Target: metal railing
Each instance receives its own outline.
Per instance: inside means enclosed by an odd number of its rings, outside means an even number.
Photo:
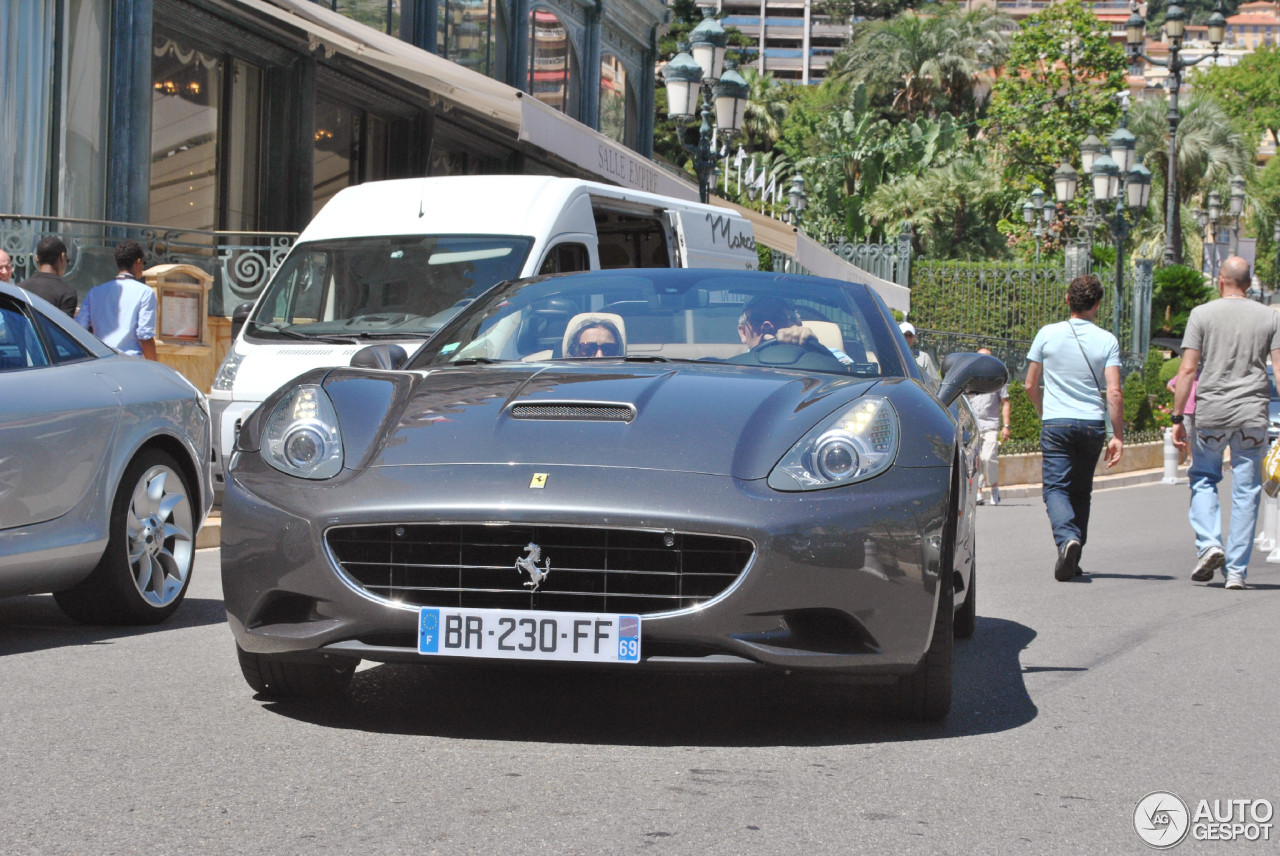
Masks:
[[[235,306],[255,299],[295,241],[298,233],[218,231],[177,228],[157,225],[74,218],[0,214],[0,248],[7,252],[14,262],[14,281],[19,283],[37,270],[36,247],[41,238],[50,235],[60,238],[67,247],[69,265],[63,279],[83,297],[91,287],[115,276],[118,271],[113,254],[114,245],[127,237],[140,242],[146,254],[145,266],[169,263],[192,264],[213,276],[209,311],[211,315],[230,315]]]

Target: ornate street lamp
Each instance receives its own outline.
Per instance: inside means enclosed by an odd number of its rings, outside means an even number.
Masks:
[[[1206,232],[1209,222],[1209,216],[1208,212],[1205,208],[1201,207],[1195,210],[1195,216],[1200,236],[1202,240],[1202,254],[1200,268],[1202,275],[1206,272],[1209,242]]]
[[[788,192],[788,201],[787,210],[790,215],[791,222],[797,229],[800,227],[803,213],[807,205],[807,195],[805,191],[805,179],[798,174],[792,179],[792,184]]]
[[[1109,226],[1116,248],[1115,295],[1112,308],[1112,333],[1120,338],[1120,312],[1123,290],[1124,260],[1124,242],[1149,203],[1152,176],[1150,170],[1140,163],[1135,163],[1136,139],[1127,129],[1127,105],[1120,124],[1109,139],[1110,153],[1097,153],[1098,146],[1087,141],[1082,147],[1082,159],[1088,154],[1092,155],[1092,168],[1089,173],[1093,191],[1093,201],[1101,209],[1103,221]],[[1107,214],[1108,206],[1114,203],[1111,215]],[[1092,232],[1092,224],[1085,224]]]
[[[1126,49],[1131,60],[1142,59],[1150,63],[1167,68],[1169,92],[1169,146],[1166,182],[1166,208],[1164,264],[1173,264],[1179,262],[1180,250],[1177,240],[1179,213],[1177,189],[1177,143],[1176,136],[1180,115],[1178,111],[1178,98],[1183,70],[1211,57],[1216,60],[1225,35],[1225,18],[1221,0],[1208,20],[1208,37],[1213,51],[1190,61],[1183,60],[1181,56],[1183,37],[1185,33],[1186,13],[1181,7],[1173,3],[1166,8],[1164,31],[1170,48],[1168,60],[1152,59],[1142,50],[1145,39],[1145,21],[1139,12],[1137,0],[1131,0],[1131,15],[1126,24]]]
[[[1213,258],[1211,274],[1216,283],[1218,268],[1220,263],[1218,243],[1218,231],[1222,216],[1222,208],[1220,194],[1216,190],[1209,192],[1208,201],[1208,217],[1210,225],[1210,232],[1213,249]]]
[[[1239,235],[1240,221],[1244,211],[1245,195],[1245,179],[1240,175],[1234,175],[1229,180],[1230,189],[1229,206],[1230,214],[1233,221],[1229,249],[1229,255],[1234,256],[1238,254]]]
[[[1275,266],[1273,270],[1273,295],[1280,291],[1280,218],[1278,218],[1273,231],[1273,243],[1276,253],[1276,257]]]
[[[1057,202],[1052,198],[1046,198],[1043,190],[1036,188],[1031,192],[1031,199],[1025,202],[1022,207],[1024,221],[1033,228],[1031,230],[1035,240],[1036,265],[1040,262],[1041,241],[1055,220],[1057,213]],[[1069,190],[1074,197],[1075,189],[1073,185]]]
[[[728,143],[742,126],[750,86],[736,69],[738,63],[724,59],[728,33],[713,16],[713,7],[701,4],[703,19],[690,34],[690,42],[679,44],[677,55],[664,67],[663,76],[668,98],[668,115],[675,120],[682,146],[692,157],[699,184],[699,198],[704,203],[709,201],[717,164],[712,142],[718,134]],[[695,107],[701,120],[697,145],[685,142],[686,128],[695,118]]]

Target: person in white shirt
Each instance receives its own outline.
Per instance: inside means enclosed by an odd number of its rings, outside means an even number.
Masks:
[[[154,290],[142,282],[145,255],[141,246],[134,240],[125,240],[115,246],[115,257],[119,272],[115,278],[92,288],[86,296],[75,319],[83,327],[98,336],[105,343],[125,354],[156,360],[155,335],[156,299]]]

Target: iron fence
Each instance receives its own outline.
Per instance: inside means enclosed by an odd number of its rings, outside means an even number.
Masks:
[[[192,264],[213,276],[209,309],[210,315],[229,315],[236,305],[254,300],[294,243],[298,233],[212,231],[97,220],[0,214],[0,246],[14,261],[14,281],[19,283],[37,270],[36,247],[40,239],[48,235],[59,237],[67,247],[69,266],[63,278],[82,298],[90,288],[115,276],[118,271],[112,250],[119,241],[130,237],[140,243],[146,253],[145,266],[169,263]]]
[[[912,248],[912,231],[909,223],[903,225],[902,231],[894,242],[874,243],[850,243],[842,236],[825,246],[833,253],[851,264],[880,278],[906,287],[911,282]]]
[[[1063,320],[1069,315],[1064,299],[1070,279],[1062,265],[1014,266],[986,262],[916,261],[912,268],[911,319],[917,330],[917,344],[938,358],[955,351],[987,347],[1007,364],[1013,376],[1025,376],[1026,354],[1037,331],[1046,324]],[[1152,262],[1140,259],[1134,268],[1127,270],[1118,295],[1114,286],[1115,275],[1100,274],[1104,296],[1096,320],[1104,329],[1117,330],[1124,376],[1142,368],[1149,343]]]

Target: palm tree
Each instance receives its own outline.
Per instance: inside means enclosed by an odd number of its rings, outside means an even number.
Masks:
[[[755,68],[745,68],[742,73],[749,86],[749,91],[742,131],[747,149],[754,151],[769,151],[780,137],[783,123],[789,110],[789,104],[786,85],[776,79],[769,72],[759,73]]]
[[[1174,222],[1165,226],[1173,229],[1174,263],[1182,263],[1184,235],[1182,208],[1212,189],[1226,187],[1230,176],[1239,174],[1248,177],[1253,172],[1254,149],[1243,135],[1232,127],[1231,121],[1219,103],[1204,93],[1193,91],[1178,104],[1180,117],[1176,140],[1176,178],[1177,204],[1174,209]],[[1129,113],[1129,128],[1137,138],[1136,156],[1151,169],[1161,188],[1167,187],[1168,159],[1168,105],[1166,99],[1143,99]],[[1165,195],[1152,193],[1152,204],[1158,211],[1165,211],[1167,205]]]
[[[910,222],[924,241],[930,256],[955,258],[973,254],[993,258],[1004,254],[1004,239],[993,227],[1000,217],[1001,189],[999,181],[992,178],[999,173],[981,153],[971,153],[919,174],[880,185],[865,204],[864,209],[873,221],[884,224]]]
[[[1012,27],[1009,16],[986,7],[966,12],[956,7],[948,7],[935,14],[904,13],[892,19],[864,24],[858,27],[847,48],[833,59],[827,77],[835,81],[864,82],[894,110],[910,118],[922,115],[934,116],[946,110],[976,102],[975,81],[980,72],[1004,63]]]

